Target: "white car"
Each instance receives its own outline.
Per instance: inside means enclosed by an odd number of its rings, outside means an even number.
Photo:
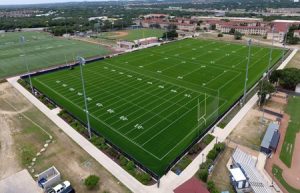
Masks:
[[[72,189],[71,186],[71,185],[69,181],[65,181],[62,183],[57,185],[51,189],[48,193],[62,193],[67,192],[68,189]]]

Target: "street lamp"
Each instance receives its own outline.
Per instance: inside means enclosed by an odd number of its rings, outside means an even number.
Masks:
[[[83,93],[84,98],[85,110],[84,110],[86,114],[87,124],[88,133],[90,140],[92,136],[91,131],[89,116],[87,100],[86,96],[85,85],[83,73],[83,66],[84,66],[86,62],[84,58],[79,56],[77,58],[77,62],[79,62],[81,77]]]
[[[23,53],[25,54],[21,55],[19,55],[23,57],[23,56],[25,57],[24,61],[26,66],[26,69],[28,74],[31,90],[32,94],[34,94],[34,91],[31,79],[31,76],[28,64],[26,61],[25,51],[24,46],[26,41],[24,36],[21,36],[20,38],[20,42],[23,48]]]
[[[249,39],[248,42],[248,55],[246,67],[246,73],[245,78],[244,89],[243,104],[244,106],[246,99],[247,86],[248,76],[248,70],[250,62],[251,50],[252,39]]]

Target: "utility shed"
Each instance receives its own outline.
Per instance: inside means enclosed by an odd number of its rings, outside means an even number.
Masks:
[[[280,137],[279,129],[279,125],[276,123],[270,123],[265,134],[265,135],[261,144],[260,151],[266,153],[266,154],[270,154],[272,151],[276,151]]]

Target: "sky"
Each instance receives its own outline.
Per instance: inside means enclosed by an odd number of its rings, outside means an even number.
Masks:
[[[0,5],[8,5],[25,4],[32,4],[49,3],[66,2],[75,2],[88,1],[86,0],[0,0]],[[93,1],[104,1],[102,0],[90,0]]]

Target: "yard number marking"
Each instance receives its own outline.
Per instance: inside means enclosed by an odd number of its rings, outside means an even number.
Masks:
[[[142,125],[141,124],[137,124],[133,127],[139,130],[142,129],[144,129]]]

